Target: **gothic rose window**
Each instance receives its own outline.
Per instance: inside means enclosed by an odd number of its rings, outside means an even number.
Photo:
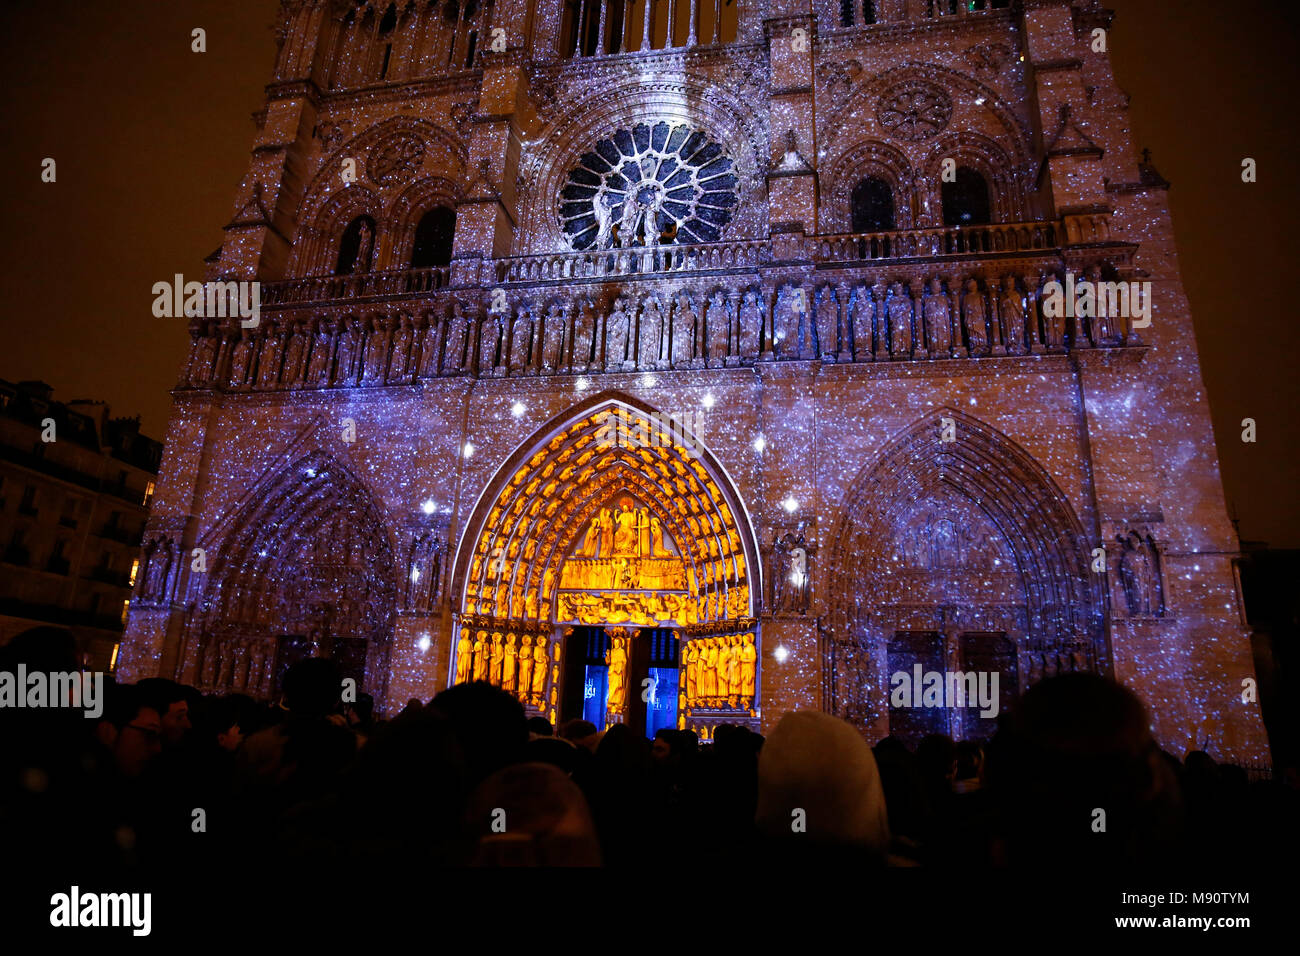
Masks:
[[[733,161],[711,137],[687,125],[658,122],[620,130],[595,144],[594,150],[582,156],[561,190],[559,215],[561,227],[574,249],[625,247],[675,242],[688,244],[719,241],[738,204],[738,180]]]
[[[877,106],[877,117],[882,127],[901,139],[909,141],[917,141],[934,136],[948,126],[952,111],[952,101],[943,90],[931,84],[920,81],[911,81],[894,86],[882,95]]]

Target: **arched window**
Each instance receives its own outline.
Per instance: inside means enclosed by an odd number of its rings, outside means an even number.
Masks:
[[[335,274],[342,275],[369,272],[373,261],[375,223],[371,217],[363,215],[352,220],[343,232],[340,242]]]
[[[439,207],[424,213],[416,228],[410,263],[411,269],[422,269],[448,265],[451,261],[456,215],[453,210],[445,207]]]
[[[871,176],[862,180],[854,187],[851,198],[851,232],[862,233],[890,231],[896,228],[894,203],[890,183],[878,177]]]
[[[379,30],[380,42],[384,44],[384,49],[379,77],[383,79],[387,78],[391,61],[392,49],[392,34],[397,25],[397,16],[396,7],[390,4],[380,23]]]
[[[956,172],[955,181],[942,183],[941,194],[944,225],[949,226],[961,226],[991,223],[989,186],[986,179],[977,171],[968,167],[959,167]]]

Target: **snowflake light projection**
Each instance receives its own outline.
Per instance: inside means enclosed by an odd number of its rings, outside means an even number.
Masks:
[[[738,179],[732,158],[710,136],[685,124],[640,123],[598,141],[593,151],[583,154],[561,190],[559,216],[563,231],[574,249],[625,247],[663,243],[718,242],[736,207]]]

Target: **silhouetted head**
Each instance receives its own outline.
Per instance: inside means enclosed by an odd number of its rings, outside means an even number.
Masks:
[[[337,712],[341,701],[342,680],[341,673],[336,662],[326,658],[308,658],[294,663],[285,674],[282,687],[284,705],[294,717],[321,717]]]
[[[600,866],[600,848],[585,798],[579,788],[559,769],[546,763],[523,763],[504,768],[488,777],[470,798],[466,822],[476,843],[472,864],[482,866]]]
[[[515,696],[484,681],[474,681],[455,685],[438,694],[428,707],[445,717],[463,752],[472,780],[479,781],[504,766],[522,759],[529,738],[523,707]]]
[[[1175,782],[1151,735],[1146,707],[1131,691],[1106,677],[1076,672],[1042,680],[1016,702],[1008,722],[990,747],[986,774],[998,810],[1000,842],[1004,861],[1018,867],[1041,866],[1053,869],[1074,866],[1156,863],[1164,860],[1177,833],[1180,806]]]

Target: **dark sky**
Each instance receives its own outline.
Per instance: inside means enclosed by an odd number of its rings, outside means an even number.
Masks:
[[[43,378],[64,398],[107,399],[116,415],[142,414],[145,432],[163,438],[172,385],[188,345],[183,321],[153,318],[151,286],[178,273],[201,279],[202,258],[219,246],[252,145],[251,113],[260,109],[275,47],[271,31],[277,0],[46,0],[0,13],[0,83],[6,100],[0,139],[7,226],[0,234],[0,286],[6,296],[0,378]],[[1241,518],[1241,535],[1283,547],[1300,547],[1296,443],[1299,439],[1295,267],[1300,248],[1294,96],[1300,88],[1296,4],[1255,0],[1112,0],[1117,15],[1110,42],[1119,82],[1132,96],[1133,130],[1168,181],[1183,274],[1193,308],[1229,500]],[[1242,184],[1239,165],[1246,155],[1258,160],[1259,182]],[[1254,446],[1240,442],[1240,420],[1256,418],[1260,436]],[[40,183],[40,161],[48,155],[58,162],[58,183]],[[207,53],[191,53],[191,29],[207,30]]]

